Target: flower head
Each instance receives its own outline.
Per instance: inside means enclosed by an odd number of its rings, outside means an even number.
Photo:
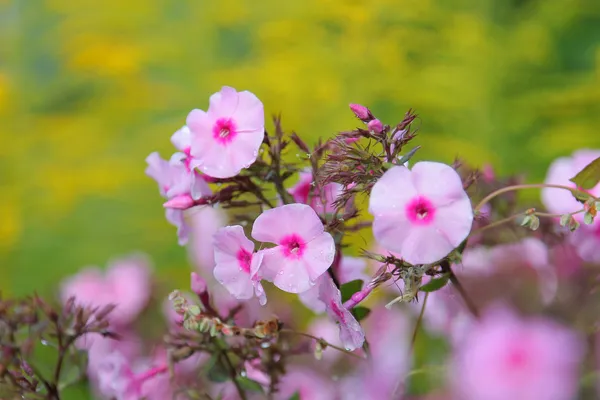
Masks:
[[[150,270],[148,260],[140,254],[118,260],[111,264],[105,273],[97,268],[87,268],[63,282],[61,290],[61,297],[63,302],[74,296],[77,303],[85,306],[100,307],[115,303],[116,307],[108,316],[109,320],[116,325],[122,326],[127,325],[134,321],[147,304],[150,298],[151,286]]]
[[[412,264],[428,264],[440,260],[461,244],[470,232],[473,216],[470,200],[464,190],[459,175],[449,165],[433,162],[418,162],[411,170],[402,166],[393,167],[384,174],[373,187],[370,199],[369,210],[374,216],[373,231],[376,239],[385,248],[399,253],[404,260]]]
[[[264,211],[254,222],[252,233],[254,239],[264,242],[276,243],[276,247],[264,251],[264,255],[261,269],[265,279],[272,281],[279,289],[293,293],[300,293],[306,291],[316,284],[317,279],[327,270],[332,263],[335,255],[335,245],[332,236],[324,230],[323,224],[313,209],[307,205],[294,203]]]
[[[261,284],[259,274],[259,270],[263,257],[262,252],[254,253],[254,244],[245,235],[242,227],[238,225],[234,226],[228,226],[220,229],[213,235],[215,263],[214,274],[216,280],[228,289],[232,296],[238,299],[251,299],[255,292],[262,305],[266,304],[266,296]]]
[[[594,160],[600,156],[600,150],[580,150],[573,153],[571,157],[562,157],[555,160],[550,166],[545,181],[546,184],[553,184],[566,186],[576,188],[576,185],[569,180]],[[571,213],[582,209],[584,207],[574,197],[570,191],[557,188],[544,188],[541,193],[543,203],[550,212],[560,214]],[[600,197],[600,183],[587,192],[596,197]],[[583,222],[583,213],[573,215],[579,222]]]
[[[297,184],[289,190],[296,202],[310,205],[317,213],[330,213],[335,211],[334,203],[337,198],[342,192],[342,185],[335,183],[326,184],[322,189],[324,196],[323,200],[313,183],[313,175],[309,168],[299,173],[300,178]],[[325,204],[322,203],[324,199]]]
[[[320,288],[319,297],[321,301],[325,304],[327,313],[338,325],[340,330],[340,339],[347,350],[354,350],[362,346],[365,340],[365,336],[362,328],[350,311],[343,306],[341,299],[341,292],[335,285],[332,279],[328,276],[324,276],[319,287]]]
[[[243,169],[251,165],[257,158],[259,149],[264,137],[264,114],[262,102],[253,94],[247,91],[239,92],[230,87],[223,87],[220,92],[213,94],[210,98],[210,104],[207,112],[197,109],[191,111],[187,118],[187,125],[191,132],[192,137],[191,144],[192,168],[198,167],[203,173],[216,178],[226,178],[235,176]]]
[[[577,391],[578,367],[584,353],[584,346],[577,334],[552,321],[544,319],[522,319],[506,309],[494,308],[489,310],[479,322],[472,325],[457,351],[450,371],[454,389],[460,399],[471,400],[503,400],[507,399],[522,400],[536,399],[567,400],[575,398]]]

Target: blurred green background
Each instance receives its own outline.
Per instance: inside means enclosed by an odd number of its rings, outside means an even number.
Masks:
[[[476,166],[491,162],[503,173],[526,171],[529,180],[543,179],[547,165],[556,157],[580,147],[600,147],[600,2],[596,0],[312,0],[264,1],[104,0],[0,0],[0,289],[7,294],[23,294],[36,290],[48,293],[61,278],[88,264],[105,265],[108,259],[137,249],[151,254],[161,277],[186,283],[189,269],[185,251],[176,245],[175,229],[166,222],[155,183],[144,175],[145,157],[156,149],[166,158],[173,152],[168,137],[183,124],[190,109],[207,107],[208,96],[224,85],[250,90],[263,100],[268,114],[282,112],[285,127],[315,138],[358,126],[347,105],[352,101],[367,105],[385,122],[396,123],[410,106],[421,115],[420,157],[449,162],[459,154]]]

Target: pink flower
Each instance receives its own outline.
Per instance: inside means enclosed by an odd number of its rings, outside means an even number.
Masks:
[[[175,163],[182,163],[189,175],[191,187],[190,190],[190,195],[193,200],[197,200],[207,194],[207,188],[205,181],[206,181],[193,166],[198,161],[195,161],[191,154],[192,134],[190,130],[187,126],[184,126],[174,133],[171,138],[172,143],[180,152],[174,154],[171,159]],[[201,182],[195,182],[198,178]]]
[[[597,216],[592,225],[587,225],[583,224],[574,232],[570,235],[569,240],[575,247],[578,256],[583,260],[590,263],[600,263],[600,223],[596,221],[600,220],[600,216]]]
[[[205,271],[211,275],[215,265],[214,256],[214,246],[212,238],[219,228],[227,225],[227,215],[224,210],[218,207],[213,207],[207,206],[194,208],[189,214],[189,221],[191,233],[191,238],[188,247],[189,256],[192,262],[198,271]]]
[[[324,231],[324,227],[321,221],[313,209],[307,205],[294,203],[264,211],[254,222],[252,236],[256,240],[278,244],[273,248],[265,250],[261,270],[265,279],[272,281],[279,289],[293,293],[300,293],[306,291],[316,284],[316,280],[331,266],[335,255],[335,244],[331,235]]]
[[[207,112],[197,109],[192,110],[187,117],[187,125],[192,133],[191,151],[192,161],[192,168],[198,167],[203,173],[216,178],[227,178],[235,176],[244,168],[248,168],[256,159],[264,137],[264,117],[263,104],[255,95],[247,91],[239,92],[232,88],[224,86],[221,91],[210,96],[210,104]]]
[[[373,119],[367,124],[368,130],[378,134],[379,132],[380,134],[383,130],[383,125],[379,119]]]
[[[332,381],[326,379],[327,375],[318,373],[318,372],[308,368],[298,367],[290,367],[286,374],[282,376],[279,390],[275,398],[277,400],[288,400],[298,392],[300,400],[329,400],[336,399],[336,391]]]
[[[343,306],[341,299],[341,292],[335,285],[331,277],[325,276],[320,285],[320,300],[325,303],[327,314],[339,325],[340,333],[340,339],[346,349],[351,351],[362,346],[365,338],[362,328],[350,311]]]
[[[356,116],[358,118],[366,122],[370,121],[373,117],[369,109],[366,107],[359,104],[350,104],[349,106],[352,111]]]
[[[573,177],[591,162],[600,156],[600,150],[589,150],[585,149],[574,152],[571,157],[562,157],[555,160],[550,166],[545,181],[546,184],[556,184],[576,188],[575,184],[569,180]],[[583,205],[575,199],[570,191],[556,188],[544,188],[541,193],[542,201],[550,213],[563,214],[574,212],[582,209]],[[600,183],[587,192],[596,197],[600,196]],[[573,215],[579,222],[583,222],[583,213]]]
[[[146,306],[150,298],[151,284],[149,261],[143,255],[135,255],[117,260],[104,272],[97,268],[87,268],[62,283],[61,298],[64,303],[71,297],[75,297],[77,304],[96,307],[102,307],[113,303],[117,307],[107,316],[114,325],[123,326],[132,323]]]
[[[364,273],[366,262],[364,259],[346,256],[343,256],[339,267],[335,272],[340,283],[343,284],[355,280],[361,280],[366,284],[371,279],[368,275]],[[308,308],[317,313],[323,313],[326,309],[325,304],[319,299],[320,283],[327,275],[322,275],[317,281],[315,286],[306,291],[299,294],[300,301]]]
[[[194,173],[189,172],[183,162],[175,156],[169,161],[162,159],[156,152],[149,155],[145,161],[149,164],[145,172],[158,183],[160,192],[162,196],[170,200],[176,199],[180,201],[186,200],[193,192],[204,196],[212,193],[206,182],[199,176],[192,180]],[[169,222],[176,227],[180,245],[186,244],[188,239],[188,227],[185,222],[183,210],[168,208],[166,210],[166,217]]]
[[[313,186],[313,174],[309,168],[299,173],[300,179],[289,191],[296,202],[310,205],[318,214],[327,213],[331,213],[335,211],[334,203],[337,198],[342,192],[342,185],[335,183],[326,184],[322,189],[324,199],[318,194],[317,188]],[[326,202],[323,205],[323,199]]]
[[[266,304],[266,296],[260,281],[259,270],[263,257],[262,252],[254,253],[254,244],[245,235],[242,226],[237,225],[235,226],[229,226],[219,229],[213,237],[214,245],[214,252],[216,265],[214,269],[214,275],[216,280],[228,289],[228,290],[236,299],[251,299],[255,293],[262,305]]]
[[[450,372],[454,390],[460,399],[469,400],[535,400],[539,399],[552,400],[568,400],[576,397],[578,386],[578,368],[584,354],[584,344],[577,334],[550,320],[539,318],[522,319],[507,309],[494,308],[485,313],[482,319],[468,330],[462,344],[456,351]]]
[[[320,317],[320,318],[313,320],[310,325],[308,331],[313,335],[324,340],[333,345],[338,346],[343,346],[339,337],[339,328],[336,323],[325,317]],[[340,351],[327,347],[323,351],[321,362],[332,363],[339,359],[341,357],[346,357]],[[325,308],[323,302],[323,307]]]
[[[411,170],[402,166],[393,167],[384,174],[373,187],[370,199],[369,210],[374,216],[373,231],[376,239],[386,249],[400,253],[404,260],[412,264],[429,264],[437,261],[446,256],[462,242],[469,234],[473,219],[473,213],[470,200],[464,190],[460,177],[449,165],[433,162],[417,162]]]

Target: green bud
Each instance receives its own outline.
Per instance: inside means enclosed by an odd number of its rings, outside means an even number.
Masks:
[[[560,225],[564,227],[566,227],[569,223],[570,219],[572,218],[571,214],[563,214],[561,217],[560,221]]]
[[[587,225],[591,225],[593,223],[594,219],[593,215],[591,213],[587,212],[584,215],[584,223]]]
[[[197,305],[192,305],[188,307],[188,311],[191,315],[195,316],[200,315],[201,311],[199,306]]]

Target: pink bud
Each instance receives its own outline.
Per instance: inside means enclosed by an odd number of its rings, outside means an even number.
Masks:
[[[490,183],[495,179],[495,174],[492,166],[488,164],[487,164],[482,167],[482,177],[485,182]]]
[[[205,283],[204,279],[194,272],[192,272],[191,275],[191,288],[193,292],[200,296],[202,294],[206,292],[207,288],[206,281]]]
[[[367,125],[369,131],[373,131],[375,133],[381,133],[383,129],[383,125],[380,120],[376,119],[372,119],[374,120],[369,121]]]
[[[350,104],[349,106],[350,108],[357,117],[365,122],[367,122],[374,118],[373,117],[370,111],[367,107],[357,104]]]
[[[357,137],[349,137],[351,138],[346,138],[345,140],[346,144],[351,144],[356,142],[361,138]]]
[[[192,207],[195,203],[191,195],[187,194],[182,194],[184,195],[179,195],[174,197],[163,204],[165,208],[179,209],[184,210]]]

